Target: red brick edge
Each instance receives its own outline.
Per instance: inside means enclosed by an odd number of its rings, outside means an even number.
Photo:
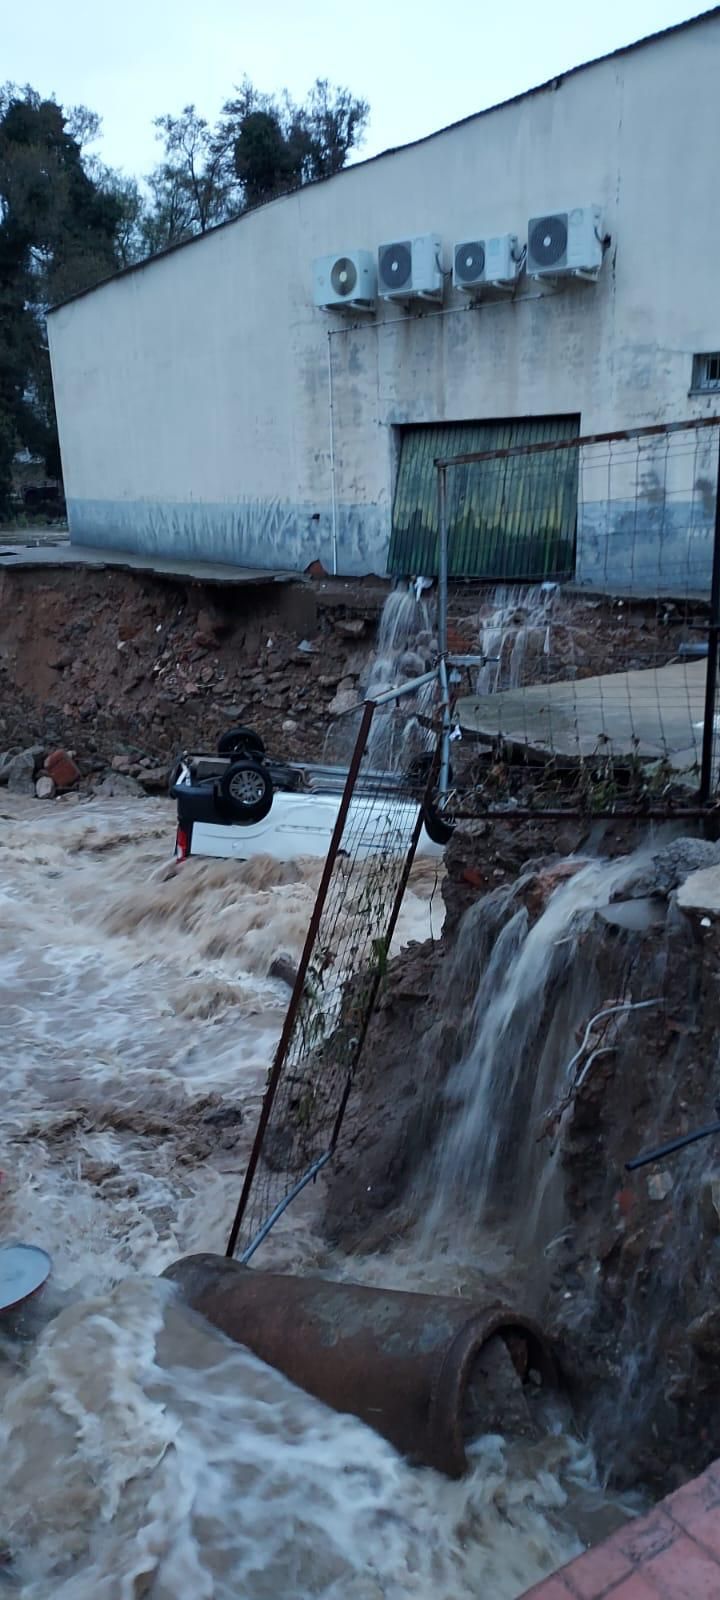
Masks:
[[[671,1495],[644,1519],[627,1524],[606,1542],[594,1548],[528,1591],[525,1600],[624,1600],[720,1600],[720,1460],[699,1477]]]

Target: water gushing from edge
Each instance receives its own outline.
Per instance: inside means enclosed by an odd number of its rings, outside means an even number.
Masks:
[[[574,873],[553,890],[541,915],[533,923],[523,896],[535,874],[530,870],[513,883],[488,894],[467,914],[460,935],[456,959],[458,969],[472,963],[479,976],[469,1027],[470,1043],[448,1078],[445,1090],[446,1124],[423,1179],[427,1208],[423,1229],[425,1248],[431,1251],[437,1233],[452,1216],[460,1230],[477,1228],[500,1191],[510,1183],[526,1214],[536,1212],[541,1188],[548,1177],[546,1152],[538,1152],[537,1138],[544,1114],[563,1095],[565,1072],[577,1023],[588,1016],[598,998],[592,968],[582,961],[582,937],[599,907],[606,906],[616,891],[649,864],[653,846],[617,859],[562,863]]]
[[[488,695],[519,686],[528,656],[547,656],[550,652],[551,629],[560,594],[559,587],[551,582],[538,585],[516,586],[497,585],[479,617],[479,653],[487,657],[486,663],[477,673],[476,692],[480,695]]]

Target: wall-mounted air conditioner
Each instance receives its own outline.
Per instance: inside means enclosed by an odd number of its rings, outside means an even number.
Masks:
[[[521,261],[521,253],[516,235],[506,234],[462,242],[455,245],[453,256],[453,287],[467,293],[477,294],[483,286],[493,285],[510,288],[516,281]]]
[[[538,278],[572,275],[596,278],[603,259],[603,234],[601,209],[594,204],[566,211],[533,218],[529,220],[526,271],[529,276]]]
[[[378,291],[382,299],[408,301],[415,299],[442,301],[443,289],[442,246],[440,235],[431,234],[380,245],[378,252]]]
[[[357,250],[316,259],[314,263],[314,306],[324,309],[347,309],[359,311],[373,311],[377,295],[377,271],[374,255],[368,250]]]

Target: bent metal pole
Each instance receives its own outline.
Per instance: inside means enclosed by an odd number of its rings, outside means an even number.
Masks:
[[[438,471],[438,646],[439,653],[438,678],[440,687],[442,723],[439,780],[439,792],[445,796],[449,788],[451,719],[450,714],[448,663],[448,537],[447,514],[447,474],[445,466],[439,466]]]

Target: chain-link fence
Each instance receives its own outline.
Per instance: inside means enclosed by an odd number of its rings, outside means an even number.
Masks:
[[[377,672],[387,682],[389,655],[412,681],[368,696],[362,712],[339,811],[282,1036],[271,1071],[227,1252],[248,1260],[292,1199],[323,1169],[335,1150],[423,823],[441,840],[463,818],[493,815],[698,815],[715,801],[718,784],[716,689],[720,604],[719,421],[714,420],[561,440],[439,460],[438,465],[437,640],[433,608],[407,590],[388,603],[385,645],[381,628]],[[458,608],[447,601],[455,530],[466,525],[469,506],[481,532],[485,506],[492,519],[488,549],[505,537],[519,545],[503,569],[519,574],[539,566],[539,540],[557,540],[556,515],[575,535],[562,560],[575,571],[572,581],[494,586]]]
[[[428,673],[402,697],[396,693],[365,703],[335,828],[308,931],[285,1025],[270,1074],[238,1209],[228,1244],[228,1254],[247,1261],[288,1204],[319,1172],[332,1155],[338,1139],[353,1078],[388,957],[396,921],[422,829],[421,802],[433,773],[433,752],[416,755],[401,772],[377,771],[373,758],[389,737],[388,719],[403,722],[405,734],[415,731],[416,739],[399,739],[401,749],[417,743],[417,696],[434,676]]]
[[[565,805],[593,810],[706,805],[719,784],[715,729],[716,658],[720,578],[718,498],[718,419],[701,421],[524,446],[438,461],[440,540],[452,553],[455,517],[470,500],[480,518],[485,497],[496,520],[506,502],[515,510],[508,536],[535,551],[539,506],[544,537],[552,538],[552,508],[561,508],[566,528],[569,485],[575,498],[573,578],[561,587],[551,582],[500,589],[465,622],[465,648],[486,661],[479,670],[446,654],[451,670],[455,719],[471,741],[476,759],[453,803],[462,812],[472,790],[475,812],[500,807],[548,811]],[[521,573],[526,563],[519,549],[513,568]],[[525,519],[516,514],[524,499],[529,513]]]

